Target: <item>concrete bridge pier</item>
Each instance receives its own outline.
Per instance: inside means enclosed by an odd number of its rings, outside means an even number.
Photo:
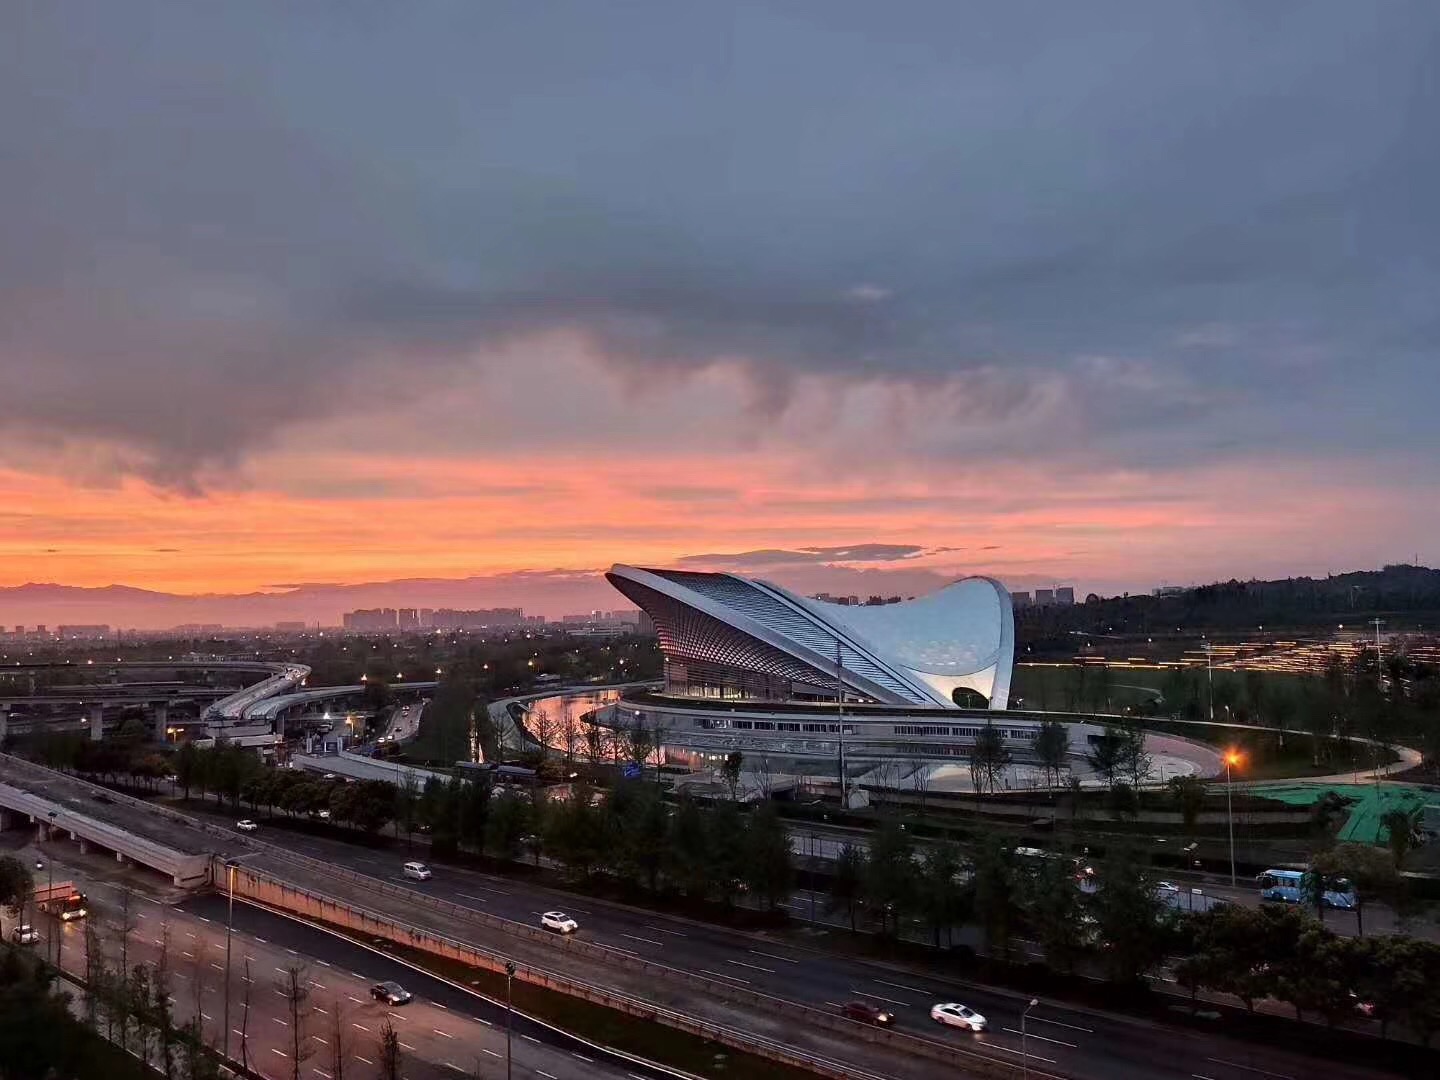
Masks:
[[[155,741],[163,743],[168,741],[168,702],[161,702],[154,705],[153,737]]]
[[[0,705],[0,744],[8,737],[8,726],[10,714],[10,706],[6,705]]]
[[[98,703],[90,706],[89,711],[90,735],[91,741],[100,741],[103,737],[103,721],[104,705]]]

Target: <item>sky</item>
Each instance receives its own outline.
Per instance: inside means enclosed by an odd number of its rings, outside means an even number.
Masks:
[[[1018,589],[1063,582],[1102,592],[1440,560],[1440,208],[1440,7],[1430,2],[1245,2],[744,3],[184,2],[54,2],[0,5],[0,587],[39,582],[218,594],[331,583],[600,570],[613,562],[739,569],[785,580],[992,573]]]

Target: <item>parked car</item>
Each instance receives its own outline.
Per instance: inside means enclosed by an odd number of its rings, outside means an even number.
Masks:
[[[38,933],[33,927],[27,924],[18,925],[12,932],[11,937],[12,942],[19,945],[34,945],[38,940]]]
[[[432,873],[430,869],[424,864],[420,862],[406,862],[403,867],[403,876],[409,879],[421,881],[425,881],[431,879]]]
[[[982,1015],[959,1003],[940,1003],[933,1006],[930,1012],[931,1019],[943,1025],[964,1028],[976,1032],[984,1031],[988,1025],[987,1019]]]
[[[385,981],[371,987],[370,994],[375,1000],[392,1005],[399,1005],[407,1003],[412,1000],[413,995],[394,981]]]
[[[236,828],[243,832],[254,832],[258,830],[258,825],[253,820],[245,819],[237,822]]]
[[[879,1026],[892,1026],[895,1018],[893,1013],[881,1009],[871,1003],[859,1001],[852,1001],[845,1004],[841,1007],[842,1015],[849,1019]]]
[[[572,918],[563,912],[554,911],[544,913],[540,919],[543,927],[554,932],[564,934],[573,933],[578,930],[578,923]]]

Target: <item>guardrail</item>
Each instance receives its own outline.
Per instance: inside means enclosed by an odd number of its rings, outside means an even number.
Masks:
[[[575,953],[606,965],[633,971],[655,980],[777,1014],[793,1017],[808,1027],[829,1030],[870,1043],[882,1044],[901,1052],[951,1064],[962,1059],[982,1075],[1009,1078],[1019,1073],[1012,1063],[919,1036],[855,1022],[838,1014],[689,972],[572,937],[563,938],[535,926],[483,912],[287,850],[260,843],[288,862],[302,865],[315,872],[352,883],[450,917],[535,942],[562,952]],[[606,988],[602,992],[625,997],[621,992]],[[653,1011],[661,1007],[645,1003],[645,1008]],[[853,1068],[841,1075],[855,1075]]]
[[[848,1065],[789,1047],[768,1038],[710,1022],[630,996],[613,988],[600,986],[530,964],[511,961],[509,956],[426,930],[401,926],[390,916],[282,880],[252,867],[235,867],[235,894],[259,904],[313,917],[336,926],[364,933],[503,975],[509,962],[515,964],[514,977],[522,981],[665,1025],[741,1050],[838,1080],[882,1080],[886,1078]]]

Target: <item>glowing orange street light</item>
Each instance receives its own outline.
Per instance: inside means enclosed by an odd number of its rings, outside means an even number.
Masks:
[[[1232,768],[1238,768],[1243,760],[1243,755],[1237,749],[1231,748],[1226,751],[1224,756],[1226,779],[1227,805],[1227,821],[1228,829],[1231,882],[1232,888],[1236,887],[1236,878],[1232,789]]]

